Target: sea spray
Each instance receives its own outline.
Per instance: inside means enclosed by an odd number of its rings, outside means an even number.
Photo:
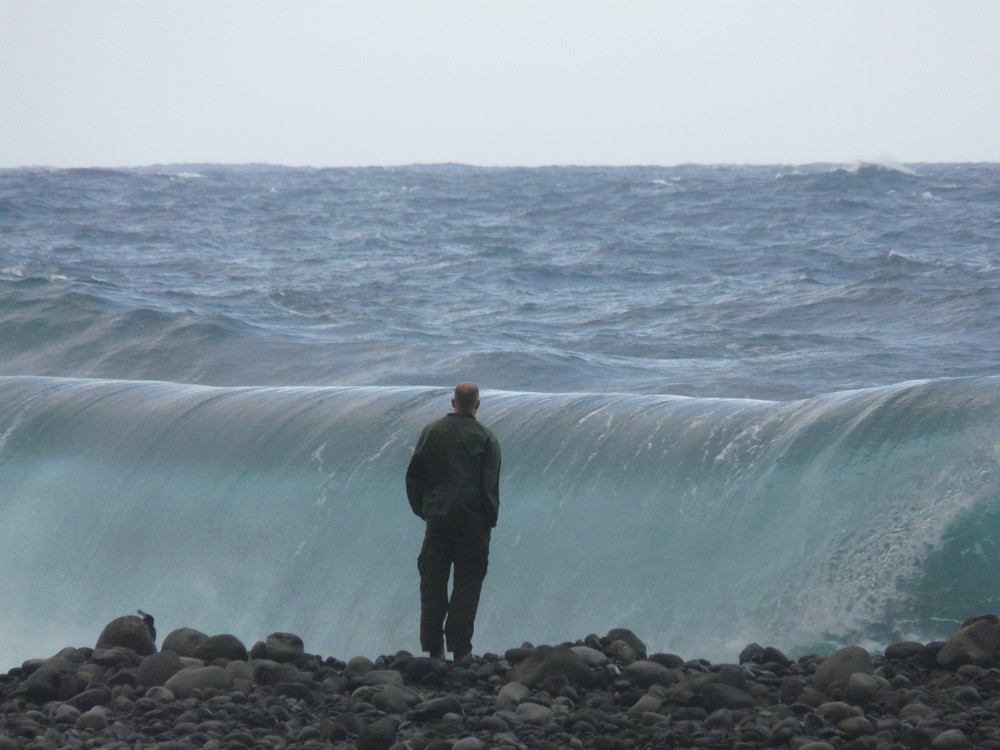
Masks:
[[[749,641],[772,642],[792,651],[862,639],[933,638],[967,616],[996,605],[1000,487],[1000,377],[913,382],[786,402],[620,394],[484,392],[480,417],[503,444],[502,505],[474,643],[478,652],[507,646],[512,637],[554,642],[621,625],[640,633],[653,649],[730,661]],[[417,649],[416,555],[423,526],[406,505],[401,477],[421,425],[448,410],[448,390],[422,387],[224,388],[156,382],[0,377],[0,554],[3,560],[3,658],[11,663],[74,643],[87,646],[108,618],[140,608],[153,613],[164,632],[181,625],[251,637],[276,630],[295,631],[322,653],[347,655]]]

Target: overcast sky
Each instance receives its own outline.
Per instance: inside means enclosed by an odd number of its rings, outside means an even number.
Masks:
[[[269,163],[326,166],[456,162],[487,165],[856,162],[860,160],[1000,162],[1000,0],[315,0],[0,0],[0,166],[118,166],[175,163]]]

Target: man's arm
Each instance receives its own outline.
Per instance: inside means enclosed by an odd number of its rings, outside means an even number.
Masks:
[[[425,429],[419,438],[408,466],[405,479],[408,501],[415,515],[423,519],[423,496],[426,483],[426,472],[422,452],[426,433]]]
[[[491,527],[495,527],[498,519],[500,501],[499,496],[499,482],[501,463],[501,454],[499,442],[492,434],[486,445],[486,451],[483,462],[482,491],[485,506],[484,511],[489,521]]]

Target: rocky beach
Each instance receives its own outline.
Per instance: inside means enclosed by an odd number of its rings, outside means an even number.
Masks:
[[[92,647],[68,647],[50,658],[30,660],[0,676],[0,748],[158,748],[162,750],[266,748],[389,750],[480,750],[484,748],[632,750],[643,748],[792,748],[796,750],[856,749],[860,750],[1000,748],[1000,618],[990,614],[968,619],[947,642],[899,642],[876,654],[853,645],[827,656],[808,655],[792,660],[774,646],[747,645],[736,664],[716,664],[666,653],[650,653],[637,635],[623,628],[557,645],[522,644],[499,654],[476,655],[456,662],[427,658],[404,651],[371,659],[360,655],[346,660],[309,654],[299,636],[276,632],[249,647],[232,634],[209,635],[187,627],[172,631],[157,648],[152,617],[129,615],[110,622]]]

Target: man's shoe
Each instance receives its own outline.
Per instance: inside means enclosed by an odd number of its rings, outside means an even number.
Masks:
[[[438,648],[432,650],[428,652],[428,658],[445,660],[445,656],[443,648]]]

